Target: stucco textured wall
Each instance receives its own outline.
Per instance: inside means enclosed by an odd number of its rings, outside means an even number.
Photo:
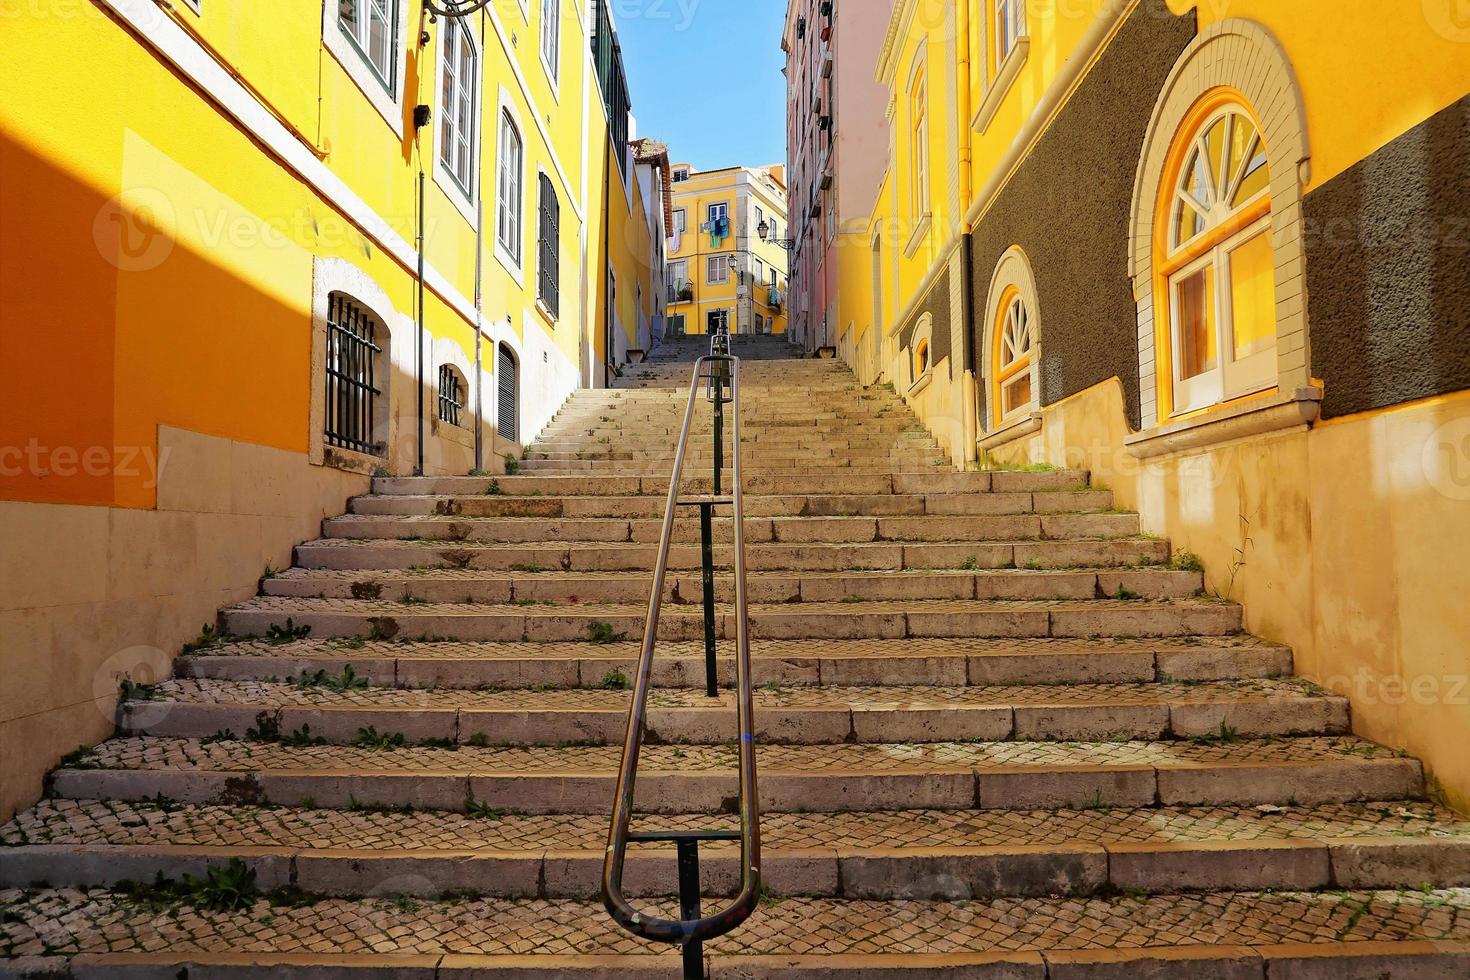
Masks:
[[[1133,13],[981,221],[973,235],[975,330],[988,330],[993,320],[986,294],[998,261],[1011,245],[1021,245],[1032,263],[1038,294],[1041,354],[1041,403],[1047,406],[1115,376],[1122,379],[1130,424],[1140,425],[1137,352],[1137,314],[1127,268],[1129,223],[1134,180],[1146,130],[1159,92],[1179,55],[1195,35],[1195,15],[1173,16],[1161,0],[1145,0]],[[976,333],[975,350],[983,349],[983,334]]]
[[[922,303],[916,307],[912,316],[900,331],[900,347],[906,351],[911,351],[915,326],[926,312],[932,316],[933,326],[930,344],[931,364],[937,364],[951,354],[951,338],[949,326],[951,315],[951,295],[949,273],[947,269],[938,275]]]
[[[1470,186],[1470,100],[1470,95],[1435,115],[1306,197],[1304,209],[1309,324],[1313,375],[1325,381],[1324,417],[1336,417],[1470,388],[1470,217],[1464,208],[1464,193]]]

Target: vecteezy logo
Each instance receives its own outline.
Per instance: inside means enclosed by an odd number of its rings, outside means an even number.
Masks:
[[[1443,424],[1431,434],[1424,446],[1422,462],[1425,475],[1431,486],[1442,495],[1452,500],[1470,501],[1470,416]]]
[[[1470,43],[1470,0],[1421,0],[1426,21],[1435,32],[1450,41],[1457,43]]]
[[[94,219],[94,243],[105,261],[124,272],[138,272],[151,271],[161,265],[174,250],[176,215],[171,200],[160,191],[149,188],[134,188],[111,198],[99,209]]]

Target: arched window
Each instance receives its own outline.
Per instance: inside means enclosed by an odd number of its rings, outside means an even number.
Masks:
[[[1278,398],[1257,399],[1263,411],[1278,401],[1298,404],[1276,416],[1285,423],[1314,411],[1314,399],[1296,396],[1311,387],[1302,202],[1311,164],[1304,100],[1287,52],[1264,25],[1231,17],[1203,30],[1178,58],[1159,95],[1145,138],[1135,182],[1128,240],[1130,278],[1138,308],[1139,422],[1145,431],[1236,398],[1276,389]],[[1209,439],[1208,424],[1197,437]]]
[[[996,423],[1002,425],[1030,412],[1036,405],[1036,388],[1033,375],[1036,346],[1033,316],[1018,286],[1012,285],[1003,293],[996,316],[993,369]]]
[[[501,343],[498,348],[497,366],[498,396],[497,430],[502,439],[512,442],[519,442],[518,413],[519,386],[518,381],[518,363],[514,354],[508,345]]]
[[[925,375],[930,370],[930,345],[928,340],[920,340],[916,347],[914,357],[914,375],[916,379]]]
[[[1251,113],[1231,92],[1221,90],[1204,97],[1185,119],[1169,155],[1164,185],[1171,193],[1160,195],[1156,233],[1161,259],[1159,273],[1167,288],[1172,407],[1174,414],[1189,412],[1277,384],[1275,266],[1271,234],[1271,183],[1268,148]]]
[[[1010,249],[1002,256],[993,275],[987,301],[984,340],[985,358],[982,363],[986,378],[989,431],[999,430],[1034,415],[1039,405],[1040,387],[1040,321],[1034,277],[1025,253],[1019,246]]]

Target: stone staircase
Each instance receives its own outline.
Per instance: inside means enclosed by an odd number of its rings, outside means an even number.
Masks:
[[[1196,563],[1149,536],[1081,471],[957,473],[892,392],[859,386],[837,363],[793,359],[779,339],[735,338],[744,369],[747,511],[766,895],[750,922],[707,948],[713,978],[980,978],[984,980],[1389,980],[1470,978],[1470,823],[1427,800],[1419,763],[1351,735],[1347,703],[1291,677],[1291,651],[1243,634],[1239,608],[1204,594]],[[668,345],[609,391],[577,393],[510,477],[382,480],[324,533],[179,659],[176,680],[127,692],[116,739],[75,755],[52,777],[50,797],[0,830],[0,975],[148,978],[680,978],[678,955],[620,933],[596,899],[634,659],[692,357],[704,348],[697,338]],[[697,521],[678,523],[640,783],[641,829],[734,828],[734,699],[704,697]],[[633,848],[627,890],[668,913],[676,882],[673,848]],[[729,895],[738,879],[738,853],[711,846],[704,857],[706,893]],[[687,469],[691,491],[708,490],[708,420]],[[720,522],[715,558],[729,562],[729,521]]]

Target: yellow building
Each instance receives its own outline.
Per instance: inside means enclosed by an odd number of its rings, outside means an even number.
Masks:
[[[0,745],[0,781],[8,792],[28,793],[62,752],[107,733],[119,675],[197,633],[222,605],[252,593],[263,568],[289,565],[290,550],[378,473],[501,471],[578,386],[602,383],[601,363],[624,355],[659,310],[662,195],[648,196],[627,143],[630,105],[608,4],[553,0],[494,3],[466,18],[437,17],[410,0],[261,4],[233,0],[99,0],[63,5],[28,4],[7,13],[0,40],[9,97],[0,106],[0,374],[0,644],[18,696],[0,705]],[[56,66],[76,68],[57,85]]]
[[[713,324],[727,326],[732,333],[785,334],[787,323],[785,299],[788,275],[787,252],[781,240],[788,230],[784,168],[779,165],[757,168],[738,167],[699,172],[687,164],[673,164],[672,230],[667,249],[668,329],[671,335],[708,333]]]
[[[1470,803],[1470,714],[1454,688],[1467,672],[1460,607],[1470,579],[1444,543],[1470,539],[1470,346],[1470,287],[1466,286],[1462,195],[1470,149],[1470,36],[1443,3],[1389,10],[1311,0],[1287,4],[1250,0],[1096,0],[1068,5],[1022,0],[959,4],[906,0],[896,6],[876,73],[889,92],[889,167],[866,223],[841,230],[842,354],[865,379],[893,382],[960,466],[1048,465],[1087,468],[1154,532],[1203,557],[1211,590],[1243,602],[1250,632],[1291,645],[1304,675],[1352,698],[1358,731],[1427,759],[1452,800]]]

